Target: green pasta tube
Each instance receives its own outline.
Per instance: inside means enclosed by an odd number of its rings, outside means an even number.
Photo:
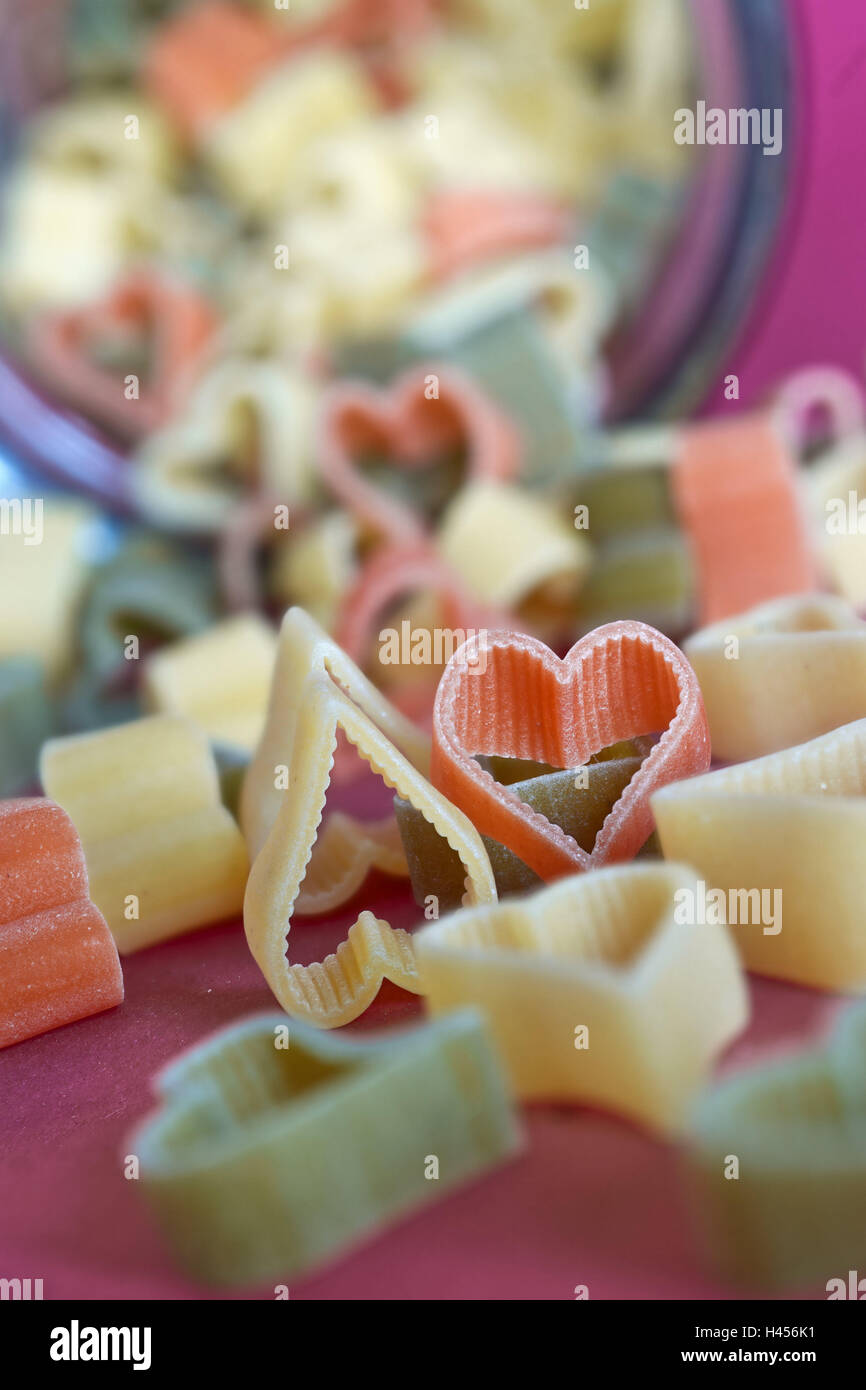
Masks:
[[[599,545],[623,533],[673,527],[676,521],[668,479],[668,470],[661,462],[657,465],[629,467],[611,467],[594,469],[581,476],[573,493],[576,522],[582,522],[589,541]],[[579,508],[586,508],[585,515],[580,515]]]
[[[505,765],[515,760],[486,758],[487,770],[522,800],[574,838],[589,853],[606,816],[640,766],[644,750],[637,755],[592,762],[582,769],[535,771],[544,765],[518,763],[519,772],[531,771],[523,780],[514,780],[514,770]],[[460,906],[465,890],[465,872],[458,856],[418,810],[396,796],[395,810],[407,859],[414,896],[419,905],[428,908],[430,899],[435,897],[438,914]],[[539,887],[541,879],[511,851],[488,837],[482,837],[493,871],[499,897]]]
[[[675,529],[638,532],[616,538],[594,552],[593,562],[580,594],[578,614],[581,628],[589,631],[610,621],[626,618],[642,621],[669,635],[679,634],[690,626],[694,609],[694,574],[690,554],[684,537]]]

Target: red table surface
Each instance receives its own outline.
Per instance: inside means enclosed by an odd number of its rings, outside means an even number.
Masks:
[[[237,1019],[278,1008],[253,961],[240,922],[217,925],[123,959],[127,998],[121,1007],[0,1051],[0,1277],[42,1278],[45,1299],[124,1299],[274,1298],[274,1285],[227,1292],[192,1283],[176,1267],[135,1182],[123,1177],[124,1139],[135,1122],[153,1106],[150,1077],[175,1054]],[[590,1299],[705,1299],[768,1295],[721,1283],[704,1262],[686,1199],[678,1151],[616,1118],[578,1107],[535,1105],[523,1109],[528,1146],[522,1156],[392,1228],[313,1276],[290,1283],[291,1299],[574,1299],[576,1286],[586,1285]],[[752,1024],[722,1059],[722,1070],[738,1067],[825,1034],[841,1004],[839,998],[751,977]],[[306,964],[334,950],[363,906],[371,906],[395,926],[414,927],[420,918],[405,881],[372,876],[353,903],[326,919],[297,919],[291,929],[291,960]],[[386,982],[374,1005],[354,1029],[409,1023],[422,1013],[421,1001]],[[369,777],[330,798],[347,809],[364,804],[381,815],[383,786]],[[826,1297],[823,1287],[798,1291],[803,1298]]]

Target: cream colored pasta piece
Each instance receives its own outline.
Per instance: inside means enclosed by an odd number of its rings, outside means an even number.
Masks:
[[[285,190],[285,206],[292,213],[301,214],[338,212],[344,223],[344,231],[351,237],[352,227],[360,223],[378,223],[382,230],[395,225],[409,226],[418,214],[420,183],[398,119],[377,113],[372,119],[351,123],[315,141],[308,151],[301,151],[296,175]]]
[[[426,775],[430,761],[430,740],[382,695],[346,654],[306,611],[295,606],[285,615],[279,635],[266,723],[243,787],[241,802],[241,824],[253,860],[261,849],[285,799],[286,776],[293,758],[298,716],[310,676],[326,672],[349,696],[352,702],[379,728],[414,767]]]
[[[588,544],[553,505],[513,485],[485,481],[466,485],[450,505],[442,521],[436,542],[444,558],[460,576],[471,593],[483,602],[512,608],[542,586],[556,581],[565,591],[576,592],[591,557]]]
[[[292,220],[289,238],[297,276],[316,290],[321,327],[326,339],[380,335],[397,329],[423,282],[427,266],[427,253],[421,236],[412,225],[386,224],[375,218],[348,223],[339,209],[301,212]]]
[[[40,309],[88,304],[107,290],[123,269],[130,248],[127,236],[127,201],[123,186],[114,180],[97,181],[85,173],[26,163],[15,170],[5,194],[2,237],[0,244],[0,277],[3,302],[16,314]]]
[[[424,135],[430,128],[426,113],[436,113],[438,135],[424,138],[417,147],[417,158],[428,162],[439,185],[547,192],[565,200],[597,194],[602,184],[605,160],[614,150],[611,134],[615,127],[616,108],[581,69],[564,61],[548,44],[536,42],[539,30],[534,13],[532,25],[518,44],[500,46],[493,61],[488,42],[473,43],[448,35],[418,47],[413,72],[421,94],[404,114],[407,124]]]
[[[163,647],[145,662],[144,695],[153,711],[183,715],[195,721],[212,739],[249,750],[255,747],[263,727],[276,651],[276,640],[271,626],[256,614],[246,614],[225,620],[204,632]]]
[[[693,65],[693,33],[686,9],[679,0],[661,0],[651,7],[630,5],[624,31],[615,87],[616,99],[614,117],[620,129],[623,162],[649,173],[671,179],[682,176],[694,151],[671,138],[671,119],[674,112],[689,104]]]
[[[161,525],[210,530],[226,523],[242,488],[259,488],[286,506],[310,497],[313,483],[314,422],[317,402],[312,383],[299,372],[279,363],[227,358],[210,370],[197,387],[182,416],[151,436],[137,453],[134,481],[136,496],[148,515]]]
[[[811,467],[805,475],[805,484],[813,516],[813,531],[825,566],[834,588],[858,608],[866,605],[866,437],[857,435],[837,445]]]
[[[534,181],[563,200],[599,198],[603,196],[606,178],[605,165],[617,149],[614,139],[616,107],[609,93],[600,90],[589,76],[579,68],[564,64],[554,55],[534,70],[525,62],[516,61],[501,86],[498,106],[510,123],[513,130],[529,142],[534,152]]]
[[[689,1127],[687,1156],[689,1185],[707,1254],[725,1276],[756,1289],[803,1286],[816,1281],[828,1298],[863,1298],[857,1272],[852,1293],[850,1271],[863,1271],[866,1248],[866,1100],[862,1073],[866,1046],[866,1009],[855,1005],[843,1013],[829,1042],[730,1076],[701,1097]]]
[[[222,804],[216,766],[204,733],[188,720],[168,715],[138,720],[109,729],[50,741],[43,748],[40,770],[45,792],[64,808],[82,839],[93,901],[104,915],[122,955],[238,913],[242,901],[248,866],[244,843],[234,820]]]
[[[209,130],[202,146],[203,157],[213,168],[227,195],[252,212],[263,213],[279,210],[300,165],[309,157],[311,143],[342,129],[349,129],[368,117],[372,109],[372,95],[359,64],[339,52],[318,50],[296,59],[267,76],[242,103],[218,119]]]
[[[424,814],[462,859],[467,879],[467,902],[489,902],[497,899],[493,874],[483,843],[468,818],[437,792],[356,703],[322,669],[308,666],[293,732],[287,780],[273,825],[253,862],[244,902],[244,925],[250,949],[278,1001],[289,1014],[322,1027],[335,1027],[352,1021],[369,1006],[384,976],[418,993],[411,939],[364,911],[349,933],[349,940],[319,966],[290,965],[287,947],[292,918],[316,848],[314,888],[333,879],[358,885],[357,861],[348,860],[327,841],[328,825],[317,843],[339,729],[385,783]]]
[[[0,500],[0,656],[31,656],[39,659],[51,681],[64,674],[71,660],[77,614],[89,572],[85,556],[87,528],[93,519],[93,512],[81,503],[31,497]]]
[[[593,59],[612,55],[625,30],[631,7],[626,0],[593,0],[576,15],[571,7],[551,7],[530,11],[518,0],[458,0],[454,11],[493,36],[512,36],[528,43],[540,29],[550,43],[568,50],[572,55]]]
[[[314,519],[287,543],[277,545],[272,557],[269,578],[273,594],[285,605],[296,604],[306,609],[322,628],[331,630],[336,620],[341,602],[356,572],[357,527],[352,518],[344,511],[333,511]]]
[[[446,42],[432,51],[444,72],[451,68],[453,85],[427,87],[422,104],[415,102],[402,112],[403,132],[409,157],[417,162],[416,180],[424,186],[437,186],[522,191],[539,187],[539,151],[525,133],[518,131],[496,107],[489,95],[471,83],[465,64],[456,62],[456,50]],[[436,125],[430,124],[429,115],[435,115]],[[461,67],[466,75],[462,80],[458,74]]]
[[[37,117],[28,130],[28,149],[32,157],[41,163],[74,171],[90,170],[97,178],[108,171],[124,172],[143,180],[167,181],[176,173],[178,153],[171,131],[160,112],[137,91],[86,92],[51,107]]]
[[[224,287],[225,318],[221,336],[222,348],[228,356],[243,355],[281,359],[293,364],[309,362],[311,353],[326,347],[324,328],[324,290],[309,274],[302,276],[289,274],[281,267],[283,252],[273,250],[281,244],[273,237],[256,244],[254,256],[250,256],[248,246],[231,248],[226,256],[227,282]]]
[[[846,602],[830,595],[814,594],[773,600],[735,618],[726,619],[696,633],[684,643],[684,650],[698,677],[708,717],[714,756],[723,761],[742,761],[798,744],[866,715],[866,626]]]
[[[859,720],[801,745],[661,788],[652,798],[652,808],[665,857],[691,862],[709,893],[706,913],[727,920],[746,965],[759,973],[823,989],[866,992],[866,940],[861,919],[866,883],[863,847],[866,831],[866,720]]]
[[[144,1192],[180,1262],[194,1277],[218,1284],[243,1284],[267,1279],[297,1277],[512,1155],[521,1146],[520,1134],[500,1067],[480,1017],[468,1011],[451,1019],[379,1037],[352,1039],[330,1036],[274,1016],[255,1017],[230,1027],[169,1064],[154,1083],[161,1106],[128,1139],[126,1149],[139,1155]]]
[[[678,1131],[713,1059],[747,1022],[747,995],[735,951],[724,927],[685,922],[679,907],[696,888],[695,873],[678,863],[615,866],[564,880],[527,897],[499,905],[462,909],[414,935],[421,986],[435,1015],[472,1003],[485,1013],[517,1094],[521,1097],[579,1101],[618,1110],[654,1130]]]

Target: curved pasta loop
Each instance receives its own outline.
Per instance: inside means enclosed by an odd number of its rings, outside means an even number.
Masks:
[[[251,869],[244,904],[244,924],[250,948],[272,990],[286,1012],[328,1028],[348,1023],[367,1008],[385,975],[418,993],[409,938],[365,913],[350,933],[348,951],[341,948],[320,967],[291,967],[286,958],[286,941],[314,850],[327,853],[328,845],[316,846],[339,728],[384,782],[417,807],[462,858],[468,877],[467,901],[495,901],[496,893],[492,870],[479,835],[467,818],[440,795],[351,699],[322,671],[308,677],[297,719],[286,793],[282,797],[276,819]],[[314,872],[327,876],[326,860],[320,860]]]
[[[348,695],[355,706],[376,725],[419,772],[427,775],[430,758],[430,740],[383,696],[339,646],[303,608],[293,607],[286,614],[280,629],[266,724],[243,785],[240,806],[240,823],[253,859],[267,838],[285,797],[280,788],[280,772],[291,767],[299,712],[308,679],[317,673],[329,675]]]
[[[163,424],[180,402],[216,331],[216,316],[206,301],[196,290],[174,279],[145,270],[127,273],[99,302],[48,314],[34,324],[31,348],[39,366],[74,405],[127,436],[138,436]],[[132,330],[146,340],[151,360],[146,381],[133,396],[124,387],[129,384],[122,371],[106,369],[87,355],[95,338],[128,335]]]
[[[378,993],[383,980],[387,979],[408,992],[419,994],[418,973],[411,936],[405,931],[392,929],[388,923],[365,910],[349,930],[346,940],[320,963],[289,966],[283,996],[280,1001],[292,1017],[318,1027],[338,1027],[365,1012]]]
[[[298,372],[275,362],[247,360],[235,357],[220,361],[197,385],[181,416],[151,436],[139,451],[134,484],[138,503],[162,526],[215,531],[235,518],[239,489],[247,484],[285,510],[309,499],[312,484],[313,422],[316,405],[316,389]],[[273,535],[280,537],[272,514]]]
[[[866,402],[862,385],[855,375],[835,366],[819,365],[801,369],[789,376],[775,396],[774,413],[778,427],[796,453],[802,454],[809,441],[809,426],[815,413],[822,410],[828,420],[831,440],[839,441],[862,432],[866,423]]]
[[[437,605],[441,632],[456,636],[456,646],[472,630],[508,626],[507,616],[482,604],[468,595],[461,581],[431,546],[393,546],[382,546],[373,553],[343,597],[337,621],[337,639],[344,650],[357,660],[362,660],[380,626],[383,615],[402,597],[415,591],[431,593]],[[428,664],[435,670],[441,658],[432,652],[435,659]],[[449,643],[449,656],[455,644]]]

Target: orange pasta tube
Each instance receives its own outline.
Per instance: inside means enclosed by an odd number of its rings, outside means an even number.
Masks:
[[[676,505],[694,550],[701,622],[711,623],[776,596],[811,591],[818,585],[816,564],[797,488],[795,464],[769,419],[745,417],[730,422],[697,424],[684,429],[673,464],[672,481]]]
[[[118,1005],[123,1001],[123,979],[117,950],[105,920],[89,898],[87,873],[82,847],[71,820],[55,802],[36,798],[0,801],[0,1048]]]

